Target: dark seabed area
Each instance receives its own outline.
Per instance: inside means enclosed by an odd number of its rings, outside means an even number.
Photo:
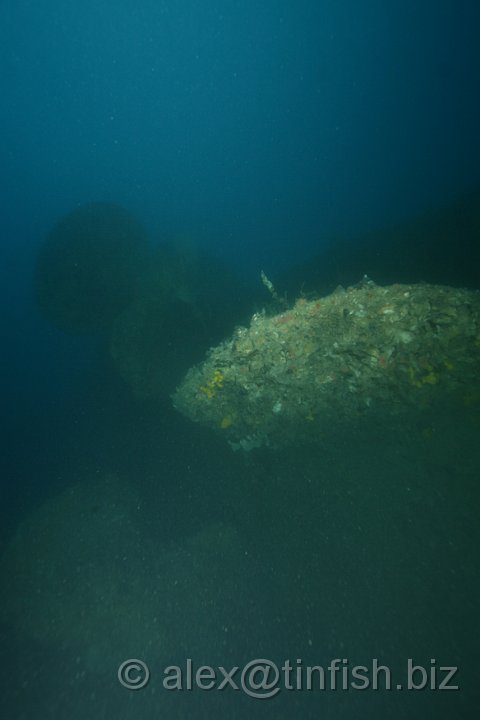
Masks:
[[[320,435],[317,443],[280,449],[261,448],[234,453],[220,434],[194,425],[177,413],[166,400],[135,397],[116,371],[102,341],[92,347],[77,345],[82,362],[62,384],[62,395],[36,388],[38,403],[13,388],[3,461],[7,480],[2,511],[2,581],[5,608],[2,649],[3,667],[9,670],[3,700],[8,718],[154,717],[159,713],[183,717],[271,717],[364,717],[451,717],[469,717],[479,687],[476,680],[479,592],[478,583],[480,430],[479,397],[466,394],[463,406],[424,408],[383,426],[370,421]],[[390,669],[394,685],[405,682],[408,659],[428,669],[430,684],[433,665],[458,667],[459,691],[283,690],[272,700],[251,699],[240,690],[167,692],[163,687],[165,667],[179,665],[186,683],[188,657],[196,666],[239,667],[259,657],[282,665],[289,659],[294,683],[301,666],[305,684],[307,666],[328,666],[337,657],[342,663],[336,682],[341,689],[345,670],[349,686],[353,666],[366,665],[371,679],[373,658]],[[128,692],[117,682],[117,666],[129,657],[141,658],[150,666],[151,682],[140,692]],[[437,670],[437,685],[446,672]],[[233,678],[240,687],[240,670]]]
[[[385,3],[321,2],[145,2],[134,8],[128,3],[46,1],[44,11],[25,0],[0,9],[5,117],[0,121],[2,164],[2,423],[0,555],[0,716],[6,720],[153,720],[157,718],[468,719],[477,717],[479,703],[480,523],[480,209],[477,8],[474,2]],[[405,389],[375,411],[376,395],[358,391],[358,407],[349,419],[338,390],[338,422],[323,422],[316,409],[304,417],[309,434],[235,435],[244,420],[232,406],[210,428],[196,412],[221,401],[232,368],[220,366],[198,389],[193,421],[172,397],[211,350],[224,342],[238,354],[243,330],[256,318],[278,324],[280,334],[295,309],[350,287],[372,288],[377,286],[447,286],[462,292],[470,321],[466,354],[460,364],[436,356],[426,339],[459,322],[452,347],[465,341],[462,307],[401,334],[387,355],[375,347],[374,326],[366,317],[364,335],[372,332],[372,362],[404,375]],[[250,379],[268,340],[261,336],[248,352],[239,399],[265,390]],[[398,350],[423,340],[426,348],[401,368]],[[320,387],[324,394],[340,381],[354,390],[356,379],[340,370]],[[303,383],[291,366],[299,404],[319,390]],[[286,417],[286,390],[279,389],[271,417]],[[291,361],[274,355],[271,366]],[[445,392],[455,376],[455,394]]]

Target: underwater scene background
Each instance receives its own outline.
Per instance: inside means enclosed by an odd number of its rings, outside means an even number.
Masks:
[[[1,129],[2,450],[0,547],[1,715],[7,720],[78,718],[345,718],[474,718],[478,713],[480,434],[480,218],[478,44],[480,9],[474,0],[377,1],[193,0],[95,0],[15,0],[0,7]]]

